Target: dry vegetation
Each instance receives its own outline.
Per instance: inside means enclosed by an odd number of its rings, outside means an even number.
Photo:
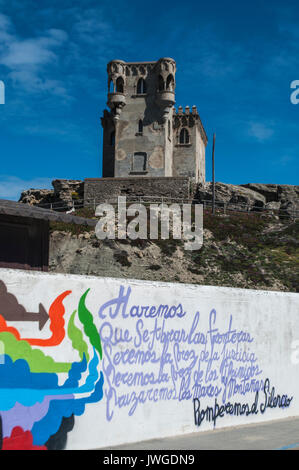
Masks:
[[[61,272],[164,281],[194,283],[199,284],[298,292],[299,252],[298,254],[299,234],[298,222],[287,220],[279,220],[272,216],[267,216],[257,213],[236,213],[228,215],[218,214],[214,216],[208,211],[204,213],[204,245],[199,251],[185,251],[182,240],[109,240],[101,241],[97,239],[92,229],[81,226],[55,223],[51,226],[52,233],[51,237],[50,264],[52,271]],[[80,209],[76,214],[85,217],[93,217],[94,213],[89,209]]]

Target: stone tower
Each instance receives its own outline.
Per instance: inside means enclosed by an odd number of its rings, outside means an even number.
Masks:
[[[102,118],[103,134],[103,177],[158,177],[187,176],[198,182],[205,182],[205,148],[208,141],[195,106],[190,110],[187,106],[184,113],[181,107],[176,111],[174,107],[175,101],[175,83],[176,63],[172,58],[162,58],[155,62],[125,62],[121,60],[114,60],[108,63],[107,69],[108,75],[108,104],[110,111],[105,110]]]

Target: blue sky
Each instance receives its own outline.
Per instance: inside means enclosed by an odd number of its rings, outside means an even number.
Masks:
[[[101,176],[102,140],[101,116],[106,104],[107,85],[106,64],[112,59],[131,61],[157,60],[161,57],[173,57],[177,63],[176,86],[176,106],[197,105],[198,109],[209,139],[206,152],[207,162],[206,179],[211,180],[212,136],[216,132],[216,180],[236,184],[251,182],[286,184],[298,184],[298,168],[299,146],[298,138],[299,106],[290,103],[290,82],[299,79],[299,5],[297,0],[205,1],[173,1],[100,0],[0,0],[0,78],[6,86],[6,104],[0,106],[0,198],[18,199],[21,191],[30,188],[50,188],[54,178],[80,179]]]

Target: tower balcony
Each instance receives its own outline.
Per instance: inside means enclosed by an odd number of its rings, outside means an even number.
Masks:
[[[157,91],[157,101],[158,105],[164,108],[165,107],[172,107],[175,103],[175,95],[174,91],[167,90],[163,90],[161,91]]]
[[[107,104],[110,108],[111,109],[119,106],[122,107],[126,104],[126,101],[124,93],[119,92],[116,92],[112,93],[108,93],[108,100]]]
[[[175,103],[175,95],[174,91],[166,90],[159,90],[161,91],[157,91],[156,98],[156,102],[162,111],[162,122],[165,124],[167,120],[168,115]]]

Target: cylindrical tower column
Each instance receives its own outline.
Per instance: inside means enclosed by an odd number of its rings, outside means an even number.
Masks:
[[[114,122],[118,121],[122,109],[126,103],[125,95],[126,81],[125,67],[126,63],[121,60],[114,60],[109,62],[107,66],[108,80],[108,99],[107,104],[113,113],[114,115]],[[113,88],[110,87],[113,82]]]
[[[170,58],[161,58],[157,63],[156,67],[157,79],[156,101],[158,105],[162,110],[163,117],[162,119],[164,123],[167,121],[168,115],[175,103],[175,82],[176,64],[174,60]]]

